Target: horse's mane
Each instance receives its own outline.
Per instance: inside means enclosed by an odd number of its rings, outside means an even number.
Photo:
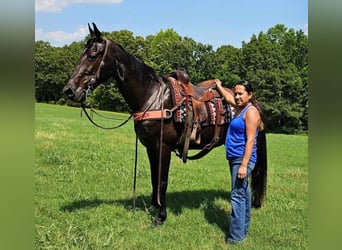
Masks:
[[[143,82],[148,82],[148,79],[145,78],[151,78],[157,81],[159,80],[159,76],[158,76],[153,68],[149,66],[141,59],[127,51],[123,46],[119,44],[114,42],[124,53],[126,56],[128,60],[130,65],[132,65],[137,72],[141,72],[143,80]]]
[[[149,66],[141,59],[127,51],[122,45],[107,38],[113,45],[120,49],[121,53],[126,57],[128,65],[132,66],[134,71],[138,73],[140,73],[142,83],[147,83],[152,81],[150,80],[159,81],[159,76],[158,76],[153,68]],[[94,42],[98,41],[98,38],[94,37],[89,39],[88,40],[85,46],[83,53],[88,49],[89,49]]]

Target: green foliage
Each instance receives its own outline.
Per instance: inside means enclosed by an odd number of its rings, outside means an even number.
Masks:
[[[115,111],[120,112],[125,112],[129,111],[129,108],[127,104],[117,88],[114,83],[109,83],[105,85],[100,85],[99,87],[95,89],[93,94],[89,99],[90,104],[93,104],[93,106],[101,110]]]
[[[298,58],[297,51],[294,45],[302,37],[302,33],[297,33],[299,36],[298,40],[292,29],[286,33],[286,28],[282,25],[277,25],[265,34],[261,31],[258,36],[253,35],[250,42],[244,44],[242,49],[243,59],[243,78],[251,82],[255,90],[255,97],[260,100],[264,106],[266,115],[268,120],[267,125],[269,131],[287,133],[297,133],[307,129],[307,122],[305,118],[307,113],[307,68],[308,62],[303,59],[297,66]],[[301,50],[304,54],[298,57],[307,58],[307,51],[302,46]],[[300,43],[307,45],[307,40]]]
[[[68,80],[71,73],[79,57],[79,54],[81,50],[79,43],[73,43],[69,46],[65,46],[62,48],[57,47],[53,47],[47,42],[39,41],[36,42],[35,55],[35,97],[37,101],[42,102],[55,102],[62,98],[63,94],[62,90],[64,86]]]
[[[243,244],[234,246],[227,246],[225,242],[229,223],[230,203],[230,177],[223,146],[217,148],[201,159],[184,164],[173,153],[171,163],[167,199],[168,220],[162,227],[153,227],[149,216],[145,209],[150,203],[151,187],[149,165],[145,149],[139,142],[138,151],[137,188],[137,208],[132,210],[132,198],[135,137],[132,120],[118,130],[102,130],[95,127],[84,117],[79,117],[80,109],[62,106],[37,103],[35,110],[35,153],[36,157],[35,180],[35,249],[229,249],[227,248],[256,250],[263,249],[308,249],[308,136],[273,134],[267,134],[268,164],[268,186],[266,200],[262,208],[257,210],[252,209],[252,220],[249,234]],[[108,116],[122,119],[128,116],[109,112],[100,112]]]
[[[241,69],[242,61],[242,50],[229,45],[225,45],[218,48],[214,56],[215,63],[216,65],[215,78],[219,79],[223,82],[228,83],[226,87],[232,87],[231,85],[236,82],[240,80]]]
[[[175,65],[181,63],[180,61],[184,58],[186,51],[186,45],[183,45],[181,36],[176,33],[173,29],[168,29],[164,31],[161,31],[153,37],[150,43],[149,54],[150,61],[152,62],[152,66],[158,73],[162,75],[166,75],[170,73],[175,67]]]
[[[267,128],[269,132],[292,133],[300,133],[308,130],[308,38],[302,30],[287,29],[284,25],[277,24],[265,33],[261,32],[257,35],[253,34],[249,42],[242,42],[242,49],[227,45],[223,45],[214,51],[211,45],[199,43],[188,37],[182,37],[172,29],[162,30],[154,35],[150,35],[145,38],[139,36],[135,37],[131,31],[124,30],[109,32],[103,32],[108,38],[120,44],[131,53],[142,59],[145,63],[154,68],[157,73],[162,76],[167,75],[176,68],[186,71],[189,75],[191,82],[195,84],[201,81],[212,78],[219,78],[225,86],[230,87],[236,82],[242,79],[250,81],[254,87],[255,95],[264,105],[268,121]],[[87,37],[83,42],[75,42],[70,45],[59,48],[52,47],[48,42],[36,41],[35,66],[35,85],[36,89],[35,96],[37,102],[63,103],[72,104],[65,101],[62,90],[77,62]],[[97,108],[105,110],[128,112],[128,108],[114,82],[110,79],[106,84],[99,87],[94,91],[94,95],[89,101]]]

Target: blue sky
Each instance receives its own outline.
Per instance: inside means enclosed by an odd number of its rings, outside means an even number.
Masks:
[[[211,44],[215,49],[223,45],[231,45],[240,49],[243,41],[248,42],[252,35],[264,32],[278,24],[283,24],[288,28],[301,29],[308,35],[308,0],[189,0],[81,0],[35,0],[35,40],[49,41],[54,46],[60,46],[84,39],[88,32],[87,23],[95,22],[100,31],[113,31],[125,29],[132,31],[134,36],[141,36],[156,35],[159,31],[171,28],[183,37],[190,37],[196,41],[205,44]]]

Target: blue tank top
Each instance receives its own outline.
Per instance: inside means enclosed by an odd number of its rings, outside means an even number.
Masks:
[[[244,151],[245,151],[246,137],[246,130],[245,126],[244,115],[246,112],[252,105],[249,104],[236,116],[232,119],[228,128],[225,143],[226,154],[226,158],[229,159],[243,157]],[[256,151],[257,150],[256,145],[256,139],[255,139],[252,153],[250,159],[251,162],[255,163],[257,158]],[[255,137],[256,138],[258,134],[258,129],[257,129]]]

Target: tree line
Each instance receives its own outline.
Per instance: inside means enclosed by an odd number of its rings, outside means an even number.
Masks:
[[[219,78],[225,87],[231,87],[236,82],[243,79],[252,83],[255,97],[263,104],[267,118],[267,131],[278,133],[301,133],[308,130],[308,36],[301,30],[290,29],[279,23],[265,32],[261,32],[257,35],[253,34],[249,42],[242,42],[242,48],[236,48],[230,45],[223,45],[214,50],[212,45],[199,43],[188,37],[182,37],[172,29],[162,30],[154,35],[150,35],[144,38],[140,36],[134,36],[131,31],[125,30],[102,33],[108,38],[120,44],[155,70],[158,75],[163,76],[167,75],[176,68],[186,71],[189,75],[191,82],[195,84],[206,79]],[[35,98],[37,102],[55,103],[65,105],[76,105],[66,100],[62,90],[68,80],[76,64],[88,38],[86,36],[83,41],[71,43],[62,47],[53,47],[49,42],[41,41],[35,41]],[[105,84],[100,85],[93,93],[89,101],[95,108],[112,111],[129,112],[129,108],[120,93],[114,80],[110,80]]]

